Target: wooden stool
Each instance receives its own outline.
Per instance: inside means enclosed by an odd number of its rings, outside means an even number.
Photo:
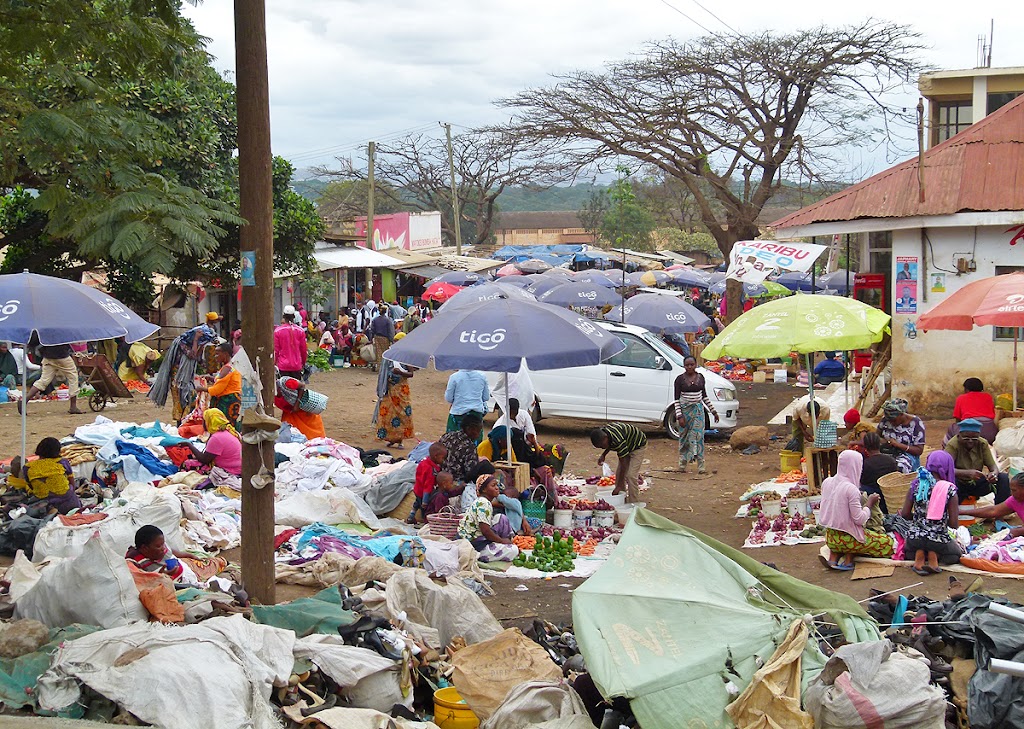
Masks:
[[[838,445],[828,448],[817,448],[812,445],[805,444],[804,451],[804,457],[807,468],[808,487],[820,488],[821,481],[836,473],[838,453],[846,448],[842,445]]]

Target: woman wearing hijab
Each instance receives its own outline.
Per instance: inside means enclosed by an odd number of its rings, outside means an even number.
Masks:
[[[959,503],[955,480],[955,468],[952,456],[941,450],[930,453],[927,459],[926,466],[918,469],[918,479],[911,485],[899,515],[910,522],[906,530],[904,556],[914,555],[913,571],[919,575],[940,573],[939,562],[950,564],[959,561],[960,549],[949,533],[950,526],[956,527],[959,522]]]
[[[908,402],[901,398],[891,398],[883,406],[883,419],[878,426],[877,431],[883,443],[884,450],[895,457],[902,473],[914,473],[920,466],[920,457],[923,452],[926,437],[924,424],[919,417],[908,413]]]
[[[192,452],[193,459],[185,461],[182,468],[204,471],[208,468],[210,480],[214,487],[225,486],[240,488],[241,465],[241,445],[238,434],[224,413],[216,408],[207,408],[203,415],[205,427],[210,435],[203,450],[199,450],[194,443],[188,440],[187,444]]]
[[[829,568],[844,571],[853,570],[853,556],[858,554],[875,557],[889,557],[894,551],[895,543],[892,537],[884,533],[867,530],[865,526],[871,515],[871,511],[879,501],[878,494],[872,494],[862,503],[860,487],[860,479],[863,462],[862,454],[849,450],[839,453],[836,475],[825,479],[822,484],[822,501],[817,522],[826,528],[826,544],[831,552],[829,558],[823,561]]]

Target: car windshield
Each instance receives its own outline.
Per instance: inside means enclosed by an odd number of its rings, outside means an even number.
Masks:
[[[658,354],[666,358],[674,364],[680,367],[684,366],[683,356],[673,349],[665,344],[656,336],[646,331],[639,335],[656,350]]]

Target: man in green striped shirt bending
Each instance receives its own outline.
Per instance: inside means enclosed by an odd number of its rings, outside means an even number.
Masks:
[[[614,422],[591,431],[591,442],[596,447],[604,450],[598,461],[598,466],[603,465],[609,452],[614,450],[619,458],[615,473],[615,487],[614,494],[619,494],[625,489],[627,493],[627,502],[634,503],[640,500],[638,479],[647,444],[647,436],[636,427],[627,423]]]

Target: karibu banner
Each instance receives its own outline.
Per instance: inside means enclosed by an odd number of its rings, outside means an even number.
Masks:
[[[749,283],[761,283],[771,274],[784,271],[807,272],[819,256],[827,247],[823,245],[762,240],[764,241],[739,241],[735,243],[730,254],[730,261],[727,273],[727,278]]]

